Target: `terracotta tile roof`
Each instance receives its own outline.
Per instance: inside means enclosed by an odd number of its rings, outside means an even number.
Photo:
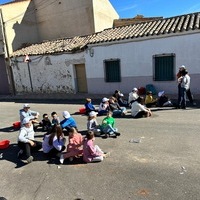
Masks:
[[[82,50],[89,44],[105,43],[108,42],[124,40],[138,38],[145,38],[153,36],[161,36],[165,37],[170,34],[176,34],[184,32],[195,31],[197,30],[200,31],[200,12],[168,18],[160,19],[152,21],[138,23],[131,25],[114,28],[107,29],[98,33],[92,35],[84,36],[77,36],[73,38],[55,40],[51,41],[44,42],[40,44],[36,44],[22,49],[14,52],[12,56],[18,56],[28,54],[28,55],[51,54],[65,52],[71,53]]]

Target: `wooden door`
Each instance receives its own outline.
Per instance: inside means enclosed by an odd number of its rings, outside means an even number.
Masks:
[[[87,93],[87,80],[86,76],[85,65],[83,64],[76,64],[75,67],[76,72],[77,88],[78,92],[83,93]]]

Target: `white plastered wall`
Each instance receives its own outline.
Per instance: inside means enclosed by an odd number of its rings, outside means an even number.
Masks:
[[[168,93],[173,94],[177,94],[177,85],[176,80],[172,81],[153,81],[153,55],[162,54],[168,54],[175,53],[175,62],[176,68],[174,71],[174,78],[180,65],[185,65],[187,68],[191,77],[191,88],[194,93],[200,93],[200,88],[198,84],[200,76],[200,55],[199,57],[200,47],[198,41],[200,41],[200,34],[196,33],[198,34],[184,35],[164,38],[147,40],[124,43],[117,42],[109,45],[105,43],[97,46],[89,46],[89,49],[92,48],[94,52],[93,58],[90,55],[89,50],[85,53],[86,63],[86,70],[88,81],[88,93],[110,93],[117,89],[119,89],[125,93],[127,93],[131,91],[133,87],[143,87],[147,84],[152,84],[159,90],[164,90]],[[122,79],[121,82],[115,83],[106,83],[104,79],[104,65],[103,61],[107,59],[120,59],[121,71],[121,75]]]
[[[17,59],[18,63],[13,57],[12,62],[12,66],[15,84],[16,92],[17,94],[24,93],[76,93],[76,86],[74,68],[74,64],[81,64],[85,62],[84,60],[83,53],[78,53],[76,54],[72,54],[52,55],[32,56],[30,57],[31,61],[30,63],[23,62],[24,57],[18,57]],[[30,68],[30,75],[28,69],[28,63]],[[30,86],[32,81],[32,87]]]

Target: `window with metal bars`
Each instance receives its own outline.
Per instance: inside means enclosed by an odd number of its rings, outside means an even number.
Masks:
[[[154,81],[173,81],[175,78],[175,72],[174,74],[175,66],[175,54],[162,54],[160,55],[155,55],[153,56],[154,70],[154,76],[153,74]]]
[[[106,60],[104,61],[105,73],[105,81],[108,82],[120,82],[121,80],[121,75],[120,64],[120,60],[118,59],[114,59],[116,60]]]

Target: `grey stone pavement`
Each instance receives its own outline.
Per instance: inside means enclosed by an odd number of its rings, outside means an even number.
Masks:
[[[59,199],[74,200],[153,200],[200,200],[200,135],[199,131],[200,117],[200,100],[196,100],[198,106],[192,107],[188,106],[186,110],[167,108],[153,108],[153,116],[149,118],[137,119],[131,118],[129,111],[124,118],[116,118],[116,126],[122,134],[116,139],[113,138],[103,139],[97,136],[95,141],[103,150],[111,152],[111,156],[100,163],[87,164],[77,161],[70,163],[67,161],[61,166],[58,161],[52,162],[45,160],[41,152],[34,155],[34,161],[29,164],[25,164],[16,157],[18,150],[16,143],[19,131],[12,128],[13,122],[18,121],[19,117],[18,113],[24,103],[30,103],[31,109],[39,111],[41,115],[44,113],[50,113],[55,110],[61,118],[62,111],[68,110],[76,120],[78,125],[78,129],[82,132],[86,129],[87,117],[78,113],[79,108],[83,107],[84,98],[88,96],[93,98],[96,106],[97,106],[104,95],[80,95],[65,95],[45,96],[41,95],[15,96],[0,96],[0,140],[6,139],[10,140],[10,144],[9,148],[0,151],[0,197],[4,197],[10,200],[55,200]],[[36,131],[36,139],[42,141],[44,132]],[[97,121],[101,123],[103,117],[97,117]],[[134,141],[140,140],[139,143],[129,142]]]

